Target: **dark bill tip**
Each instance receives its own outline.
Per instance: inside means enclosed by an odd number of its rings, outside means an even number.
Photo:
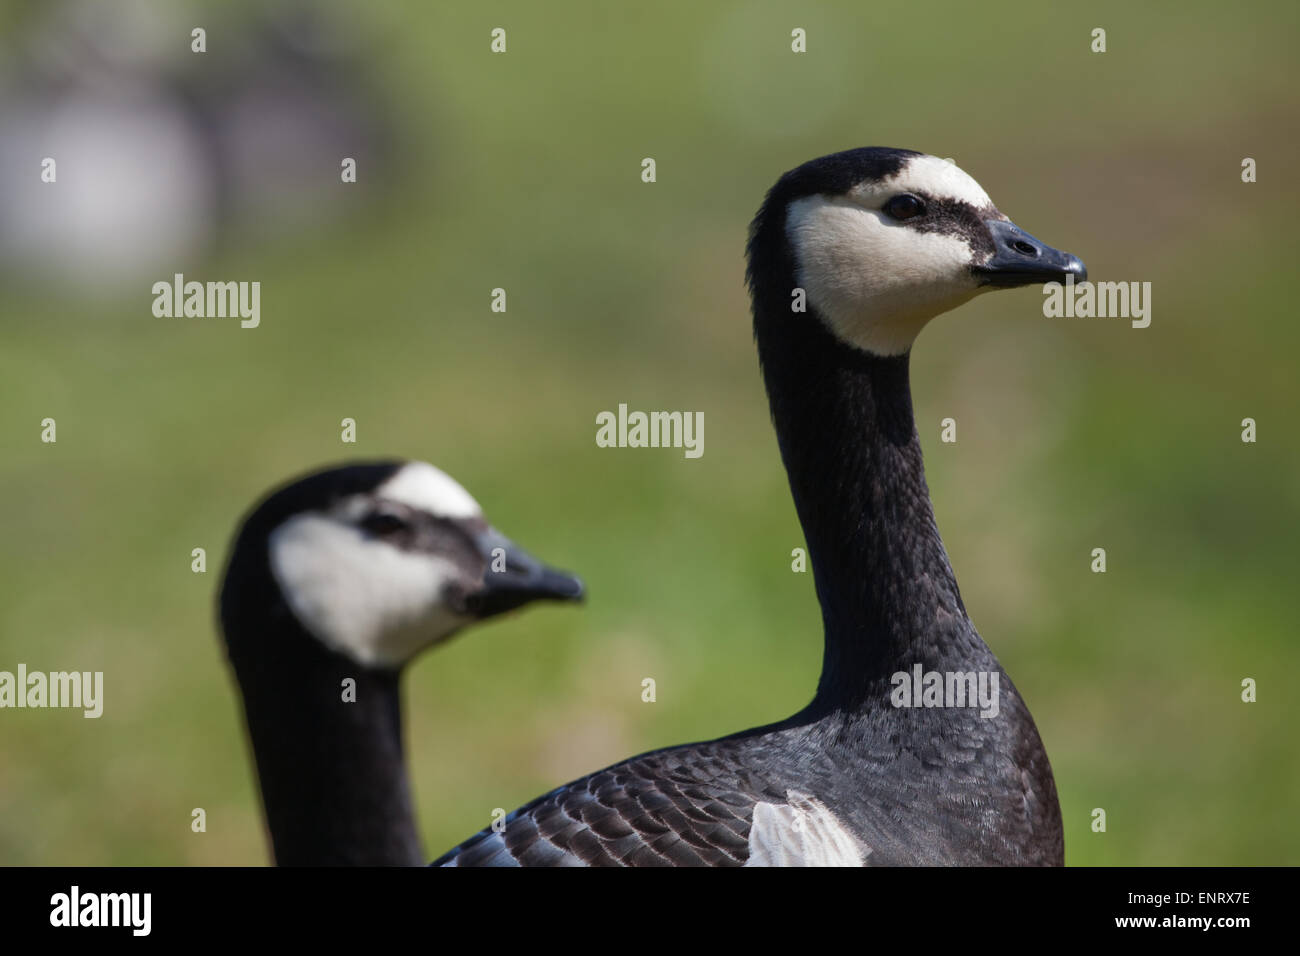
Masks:
[[[479,548],[487,564],[481,589],[467,596],[466,603],[471,613],[483,618],[506,612],[538,600],[581,602],[585,596],[585,588],[582,581],[574,575],[545,565],[495,530],[490,530],[479,537]]]
[[[1054,282],[1064,282],[1071,276],[1075,282],[1085,281],[1087,274],[1086,266],[1078,256],[1054,248],[1025,232],[1013,223],[1002,220],[988,220],[986,224],[994,241],[994,253],[986,262],[971,269],[980,285],[1001,288],[1010,288]]]

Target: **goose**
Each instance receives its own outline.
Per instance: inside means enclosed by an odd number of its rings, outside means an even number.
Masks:
[[[539,600],[577,601],[584,591],[579,579],[538,562],[490,525],[473,497],[450,476],[425,462],[386,461],[349,464],[319,471],[275,490],[249,513],[235,536],[218,603],[227,654],[241,692],[275,861],[280,865],[419,865],[426,862],[417,835],[403,750],[400,681],[401,669],[419,651],[442,642],[466,626]]]
[[[646,752],[559,788],[528,804],[434,862],[438,865],[668,865],[672,866],[1059,865],[1063,863],[1062,819],[1049,761],[1029,711],[967,615],[932,512],[911,403],[907,361],[913,340],[928,320],[988,290],[1087,277],[1082,261],[1034,239],[1001,214],[977,182],[951,162],[910,150],[862,147],[808,162],[779,177],[750,227],[747,274],[759,357],[779,446],[805,536],[823,618],[823,669],[811,703],[785,720],[711,741]],[[899,674],[983,675],[999,691],[996,717],[967,706],[901,706]]]

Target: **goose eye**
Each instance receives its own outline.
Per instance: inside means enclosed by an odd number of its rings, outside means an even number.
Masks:
[[[374,512],[361,519],[359,526],[368,533],[377,536],[390,535],[406,529],[408,526],[406,521],[401,517],[390,512]]]
[[[911,194],[901,194],[890,199],[883,207],[883,211],[893,219],[901,221],[905,221],[924,214],[925,210],[925,204],[920,198]]]

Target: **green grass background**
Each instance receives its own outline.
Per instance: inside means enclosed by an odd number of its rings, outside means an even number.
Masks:
[[[105,716],[89,721],[72,711],[0,711],[0,864],[250,864],[268,859],[238,701],[214,628],[213,598],[236,519],[267,487],[323,462],[393,455],[433,460],[471,488],[496,524],[543,558],[581,572],[590,586],[586,608],[541,608],[477,629],[416,663],[406,677],[408,741],[422,831],[430,858],[536,794],[637,751],[722,734],[785,716],[807,702],[820,666],[820,624],[810,576],[790,573],[790,549],[802,544],[758,376],[742,279],[745,227],[775,176],[805,159],[855,145],[901,145],[955,158],[1023,228],[1084,258],[1094,279],[1151,281],[1154,321],[1140,332],[1123,321],[1043,319],[1036,289],[989,295],[933,322],[913,351],[913,392],[938,520],[974,621],[1030,703],[1057,773],[1070,864],[1282,864],[1300,859],[1295,685],[1300,665],[1295,619],[1300,473],[1296,453],[1296,319],[1297,5],[958,3],[561,4],[417,5],[388,1],[342,11],[371,36],[376,81],[393,94],[406,135],[403,177],[382,190],[361,172],[364,215],[288,238],[252,227],[216,261],[176,264],[194,276],[261,280],[263,325],[153,319],[148,285],[88,298],[9,275],[0,295],[0,668],[104,670]],[[617,406],[704,411],[705,455],[596,448],[594,415]],[[508,29],[508,54],[487,53],[493,26]],[[788,52],[792,27],[808,29],[808,54]],[[358,420],[358,445],[339,443],[342,417]],[[958,444],[939,443],[939,421],[957,418]],[[209,572],[190,573],[190,549],[208,548]],[[1092,27],[1108,29],[1108,53],[1088,52]],[[1259,160],[1259,183],[1239,181],[1243,156]],[[1091,548],[1107,548],[1108,573],[1089,573]],[[39,442],[39,421],[57,418],[58,444]],[[1259,702],[1240,702],[1241,678],[1259,680]],[[1258,444],[1239,441],[1245,416],[1259,421]],[[508,291],[508,313],[489,311],[490,289]],[[639,181],[644,156],[658,160],[658,183]],[[190,832],[191,808],[206,808],[207,833]],[[337,180],[336,156],[305,175]],[[657,679],[658,702],[640,701],[642,678]],[[1107,833],[1089,831],[1094,807],[1108,812]]]

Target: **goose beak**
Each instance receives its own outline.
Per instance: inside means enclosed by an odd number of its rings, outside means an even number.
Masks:
[[[580,601],[585,597],[583,582],[574,575],[547,566],[522,549],[495,529],[490,528],[477,537],[477,545],[487,565],[482,588],[467,597],[467,608],[477,617],[486,618],[512,610],[537,600]]]
[[[994,241],[994,253],[986,262],[971,269],[980,285],[998,288],[1010,288],[1054,282],[1065,282],[1068,276],[1073,276],[1076,283],[1087,278],[1087,269],[1079,257],[1052,247],[1030,235],[1011,222],[1003,220],[987,220],[986,224]]]

